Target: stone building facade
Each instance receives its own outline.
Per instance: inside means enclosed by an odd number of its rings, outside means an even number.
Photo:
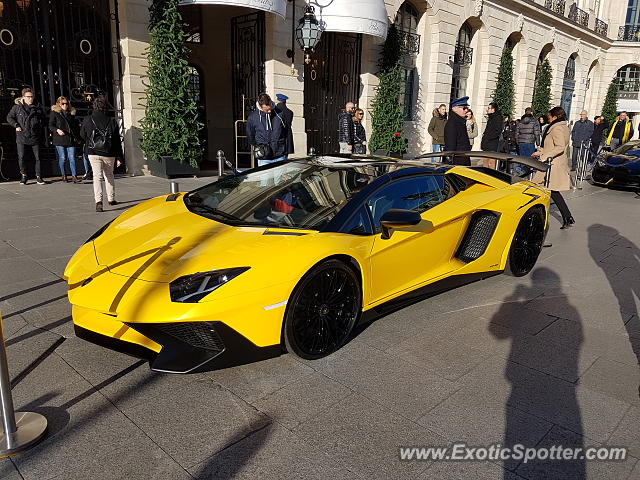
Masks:
[[[622,91],[619,108],[640,114],[640,18],[638,0],[496,0],[310,0],[326,30],[308,65],[292,34],[306,7],[306,0],[184,0],[181,11],[190,28],[190,63],[193,73],[192,85],[206,125],[205,168],[215,166],[215,153],[220,149],[247,167],[242,121],[253,106],[258,91],[285,94],[295,115],[293,129],[297,155],[305,155],[311,146],[321,153],[335,152],[336,118],[345,101],[352,100],[365,109],[365,128],[371,130],[369,113],[377,82],[377,64],[386,29],[386,18],[399,25],[406,54],[402,58],[407,83],[403,97],[406,118],[404,130],[409,140],[410,155],[425,152],[432,146],[427,128],[434,106],[449,102],[452,95],[468,95],[482,132],[485,110],[495,89],[499,61],[506,44],[514,48],[515,114],[519,116],[531,102],[537,64],[546,57],[553,68],[552,103],[565,106],[574,121],[584,107],[591,116],[599,113],[610,81],[618,75]],[[103,25],[110,26],[111,44],[100,50],[106,54],[111,50],[113,84],[101,87],[112,95],[122,121],[128,170],[134,174],[146,172],[144,155],[139,147],[140,121],[143,117],[150,0],[77,0],[93,12],[99,3],[110,12]],[[4,45],[19,35],[11,33],[22,17],[10,17],[16,9],[36,15],[46,14],[36,8],[40,0],[0,0],[0,46],[15,56],[22,55],[15,45]],[[11,70],[11,62],[0,64],[0,86],[0,99],[9,106],[20,85],[36,83],[37,70],[34,66],[31,78],[16,79],[12,88],[4,88],[1,79],[19,75]],[[82,95],[91,72],[85,71],[68,80]],[[50,0],[55,8],[68,8],[63,0]],[[90,58],[83,69],[91,69]],[[87,42],[73,37],[72,42]]]

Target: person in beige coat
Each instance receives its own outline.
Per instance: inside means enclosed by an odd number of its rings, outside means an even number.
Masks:
[[[549,111],[547,118],[549,123],[542,137],[541,146],[531,155],[545,162],[550,161],[551,165],[549,176],[549,182],[547,186],[551,191],[551,198],[560,211],[563,219],[562,230],[575,223],[570,211],[560,192],[571,189],[569,160],[566,153],[570,140],[570,132],[566,122],[566,112],[560,107],[554,107]],[[545,176],[544,172],[537,172],[533,179],[535,183],[543,184]]]

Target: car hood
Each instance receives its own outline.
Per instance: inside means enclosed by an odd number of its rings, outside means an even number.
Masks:
[[[269,229],[265,227],[234,227],[194,214],[187,209],[181,199],[174,202],[165,202],[164,198],[151,200],[120,217],[101,235],[94,240],[94,244],[97,262],[116,274],[152,282],[169,282],[183,275],[223,268],[254,266],[268,261],[270,256],[278,252],[291,252],[302,237],[315,233],[311,231],[295,231],[283,229]]]

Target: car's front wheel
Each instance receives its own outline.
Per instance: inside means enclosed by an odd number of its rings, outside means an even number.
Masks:
[[[314,359],[323,357],[339,349],[347,340],[361,312],[362,304],[362,293],[358,276],[351,268],[341,261],[332,259],[317,265],[304,276],[295,289],[287,306],[283,335],[286,348],[301,358]]]
[[[516,277],[520,277],[529,273],[533,268],[543,247],[545,222],[544,211],[541,207],[534,207],[527,211],[520,221],[513,238],[506,267],[506,273]]]

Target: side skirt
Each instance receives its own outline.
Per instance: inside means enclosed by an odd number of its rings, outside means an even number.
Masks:
[[[374,321],[389,314],[413,304],[452,289],[497,275],[502,274],[504,271],[491,271],[487,272],[481,272],[458,275],[454,275],[424,286],[384,303],[364,312],[360,318],[359,325]]]

